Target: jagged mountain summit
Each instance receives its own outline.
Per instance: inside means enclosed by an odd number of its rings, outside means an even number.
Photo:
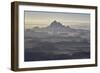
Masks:
[[[64,28],[66,26],[62,25],[59,21],[58,23],[56,20],[54,21],[47,27],[54,28],[60,27],[61,29],[61,27]]]
[[[65,26],[61,23],[55,20],[52,22],[50,22],[52,23],[48,26],[44,28],[42,28],[34,27],[33,30],[39,32],[45,32],[58,33],[69,31],[70,31],[74,30],[69,26],[65,27],[67,26]]]

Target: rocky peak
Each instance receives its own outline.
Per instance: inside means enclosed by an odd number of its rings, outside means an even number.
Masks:
[[[56,21],[55,19],[50,25],[50,26],[47,27],[55,27],[53,28],[61,27],[65,27],[65,26],[61,24],[61,23]]]

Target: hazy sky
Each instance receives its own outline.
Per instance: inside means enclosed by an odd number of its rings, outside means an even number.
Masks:
[[[61,23],[66,26],[69,25],[80,25],[84,24],[82,25],[86,24],[90,24],[90,14],[80,13],[68,13],[54,12],[44,12],[30,11],[26,11],[24,12],[25,16],[25,28],[32,28],[37,26],[40,27],[45,27],[49,25],[49,24],[55,20]]]

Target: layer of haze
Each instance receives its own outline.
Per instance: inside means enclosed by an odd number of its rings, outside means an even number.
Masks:
[[[24,12],[25,16],[25,20],[24,18],[25,22],[25,28],[29,28],[38,27],[42,28],[43,27],[48,27],[46,26],[51,25],[49,24],[55,20],[61,23],[66,26],[71,25],[78,25],[76,26],[84,25],[89,26],[90,22],[90,14],[80,13],[69,13],[65,12],[67,13],[55,12],[45,12],[31,11],[26,11]]]

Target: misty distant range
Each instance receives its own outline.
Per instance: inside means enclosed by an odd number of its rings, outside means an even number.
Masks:
[[[67,59],[65,60],[70,59],[85,59],[90,58],[90,29],[72,28],[70,25],[66,26],[59,22],[55,20],[53,22],[46,27],[41,28],[37,27],[32,28],[28,29],[25,29],[24,32],[24,48],[25,46],[24,55],[24,61],[36,61],[53,60],[62,60]]]

